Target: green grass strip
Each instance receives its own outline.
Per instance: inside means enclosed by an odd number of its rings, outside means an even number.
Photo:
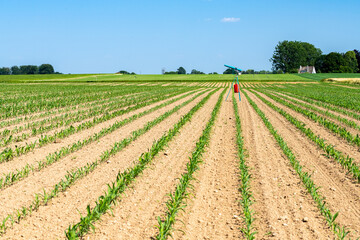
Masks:
[[[244,147],[244,143],[242,133],[241,121],[239,116],[237,100],[235,98],[233,93],[232,97],[233,103],[233,108],[235,113],[236,129],[237,130],[236,135],[236,140],[238,148],[238,155],[240,160],[239,164],[240,174],[240,186],[239,190],[241,193],[241,197],[240,204],[243,210],[243,217],[246,227],[243,227],[239,230],[245,235],[246,239],[251,240],[255,239],[256,231],[254,231],[253,223],[255,219],[254,216],[254,211],[250,208],[253,202],[253,198],[250,185],[251,175],[248,170],[250,170],[246,163],[246,150]]]
[[[321,149],[325,151],[329,157],[331,157],[339,163],[340,163],[342,167],[350,172],[355,179],[360,183],[360,170],[355,160],[348,155],[346,156],[340,151],[339,151],[332,145],[326,143],[326,140],[316,135],[310,128],[305,128],[306,124],[301,121],[297,120],[296,118],[289,114],[287,112],[268,101],[255,92],[253,92],[258,98],[273,109],[278,112],[282,115],[291,123],[307,136],[311,140]]]
[[[253,108],[257,113],[263,121],[264,123],[279,145],[283,152],[287,157],[289,159],[292,166],[299,176],[305,187],[312,197],[321,213],[325,218],[328,224],[331,229],[335,234],[338,239],[344,239],[349,232],[345,227],[341,226],[335,221],[339,213],[332,214],[330,210],[327,206],[325,199],[318,191],[319,187],[317,187],[311,178],[311,174],[302,169],[305,169],[296,158],[292,151],[287,145],[283,138],[279,135],[266,116],[258,107],[254,101],[252,101],[246,92],[242,91],[245,96]]]
[[[168,238],[171,234],[172,228],[176,220],[176,215],[178,211],[184,209],[186,206],[185,200],[189,194],[188,190],[191,185],[190,182],[194,179],[193,175],[195,171],[199,170],[199,165],[202,161],[202,156],[205,151],[205,147],[209,144],[211,131],[215,121],[220,109],[226,89],[224,89],[220,95],[218,100],[211,114],[211,117],[206,126],[201,136],[196,144],[196,146],[189,161],[186,165],[186,172],[181,175],[180,181],[176,188],[174,192],[169,194],[170,198],[166,203],[167,211],[164,218],[165,219],[157,218],[158,222],[157,229],[158,227],[159,232],[155,238],[159,240],[163,240]]]
[[[99,220],[101,216],[111,209],[116,204],[116,200],[135,179],[146,167],[159,152],[159,151],[163,150],[167,143],[178,133],[179,129],[185,125],[192,117],[207,101],[214,92],[212,92],[201,101],[176,123],[173,128],[166,133],[158,140],[154,143],[149,151],[142,154],[141,155],[137,164],[133,167],[129,168],[123,172],[119,172],[115,181],[108,185],[108,191],[104,195],[100,196],[96,202],[94,207],[87,206],[87,212],[86,216],[81,216],[80,220],[78,223],[69,226],[65,233],[67,239],[78,239],[86,234],[90,229],[94,229],[94,223]]]

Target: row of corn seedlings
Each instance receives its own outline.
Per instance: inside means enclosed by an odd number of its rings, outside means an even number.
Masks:
[[[106,162],[109,158],[117,153],[126,147],[132,142],[148,131],[153,127],[161,122],[171,115],[176,112],[182,107],[186,105],[192,101],[188,101],[183,103],[168,111],[154,120],[149,122],[145,124],[143,128],[133,131],[130,135],[130,137],[124,139],[118,142],[114,143],[113,147],[109,150],[104,151],[101,155],[100,158],[91,163],[87,163],[85,166],[74,169],[67,173],[61,181],[54,186],[52,190],[46,191],[45,190],[41,193],[35,194],[34,199],[30,205],[17,210],[5,217],[0,224],[0,232],[4,234],[10,223],[12,226],[15,222],[18,223],[24,218],[30,214],[35,211],[41,206],[45,205],[52,199],[58,196],[59,192],[63,192],[76,182],[79,179],[87,175],[91,172],[95,170],[101,163]],[[203,98],[199,104],[190,110],[190,111],[186,116],[192,113],[191,115],[201,107],[210,97],[214,92],[210,92],[205,98]],[[188,116],[186,119],[191,120]],[[181,118],[185,119],[185,117]]]
[[[36,113],[36,112],[43,111],[51,110],[64,107],[77,105],[81,103],[87,102],[103,98],[103,97],[108,95],[107,91],[103,92],[100,91],[101,87],[97,85],[95,89],[94,86],[81,86],[79,91],[75,92],[66,87],[64,92],[55,92],[56,96],[51,96],[51,94],[47,94],[41,97],[36,96],[26,99],[26,95],[23,96],[24,99],[21,101],[15,101],[9,105],[3,104],[0,110],[0,119],[5,119],[11,117],[15,117],[21,115]],[[57,86],[55,87],[50,85],[46,88],[45,92],[53,91],[57,89],[60,90],[63,86]],[[144,89],[134,89],[134,92],[142,92]],[[148,87],[147,90],[152,91],[156,87]],[[115,88],[104,88],[108,90]],[[72,89],[77,87],[75,86],[71,86]],[[170,87],[165,90],[170,90]],[[96,89],[98,91],[93,91]]]
[[[304,97],[308,99],[314,100],[318,103],[320,102],[332,107],[335,108],[343,109],[359,113],[360,107],[359,109],[359,104],[360,100],[358,94],[358,89],[344,89],[326,84],[312,84],[310,85],[305,85],[301,86],[297,85],[296,86],[292,85],[288,85],[284,86],[279,91],[297,95],[302,98]]]
[[[134,101],[139,94],[130,94],[110,99],[111,101],[108,99],[104,101],[100,101],[92,107],[79,109],[73,112],[67,112],[61,115],[55,116],[50,116],[46,118],[36,121],[26,123],[21,126],[16,126],[11,129],[7,128],[0,132],[1,139],[11,134],[15,134],[20,133],[31,128],[33,137],[36,134],[42,133],[53,128],[65,125],[68,125],[73,122],[77,122],[97,115],[102,113],[106,111],[110,111],[120,104],[124,105],[124,101],[131,103],[131,101]],[[54,127],[49,128],[53,125]]]
[[[0,127],[5,127],[24,122],[32,120],[35,120],[57,114],[66,113],[70,111],[81,109],[89,108],[94,106],[101,102],[105,103],[110,100],[114,98],[118,97],[122,95],[134,94],[141,94],[141,92],[137,92],[136,89],[131,88],[129,89],[125,89],[121,88],[120,90],[112,90],[108,94],[103,96],[102,100],[97,99],[95,100],[83,103],[79,103],[76,105],[67,106],[63,108],[59,108],[54,110],[50,110],[43,112],[38,112],[32,115],[26,115],[17,117],[13,119],[4,120],[0,122]]]
[[[326,111],[318,108],[313,105],[307,104],[308,103],[303,103],[299,101],[285,96],[275,92],[272,92],[271,94],[276,96],[289,102],[291,102],[298,105],[308,109],[310,109],[321,114],[337,120],[352,128],[359,130],[360,130],[360,125],[359,125],[355,122],[346,118],[344,118],[339,115],[334,114],[328,111],[329,110]]]
[[[83,121],[92,117],[96,117],[105,113],[111,115],[112,112],[115,111],[136,105],[139,102],[145,103],[146,102],[157,96],[164,96],[163,91],[157,94],[140,96],[130,97],[127,96],[126,98],[119,101],[115,101],[108,105],[97,106],[97,107],[91,109],[79,111],[75,113],[71,114],[65,114],[63,119],[59,119],[49,125],[45,126],[40,126],[37,128],[33,127],[31,133],[24,133],[21,135],[15,137],[11,134],[8,138],[4,138],[0,142],[0,147],[8,145],[12,142],[19,142],[27,139],[27,138],[42,134],[54,129],[65,126],[68,126],[74,123]],[[27,124],[28,127],[31,124]],[[178,92],[180,94],[182,93]]]
[[[76,127],[72,126],[55,133],[51,135],[42,135],[39,139],[34,141],[35,142],[28,143],[24,146],[17,146],[13,149],[9,148],[4,149],[0,154],[0,162],[6,162],[11,160],[15,157],[22,155],[33,150],[36,146],[41,147],[49,143],[53,142],[57,139],[62,139],[74,134],[83,130],[88,129],[96,125],[122,115],[157,102],[177,95],[179,93],[172,93],[174,94],[163,96],[158,96],[149,101],[145,102],[140,102],[135,106],[124,109],[114,112],[110,114],[105,114],[100,117],[94,118],[93,120],[84,122]]]
[[[104,128],[97,133],[85,139],[61,148],[59,151],[52,153],[46,156],[44,160],[40,160],[35,164],[28,164],[21,168],[10,172],[6,174],[0,178],[0,189],[4,187],[12,184],[15,182],[25,178],[31,173],[39,171],[48,166],[58,161],[68,155],[77,151],[87,145],[93,142],[98,140],[123,126],[145,115],[155,111],[163,107],[180,100],[192,94],[192,92],[189,93],[161,104],[143,112],[134,115],[124,120],[115,122],[114,124],[109,127]],[[189,100],[183,104],[187,104],[191,102],[204,93],[202,92],[193,97]]]
[[[201,136],[197,142],[194,151],[193,151],[188,163],[186,165],[186,172],[181,175],[178,185],[176,187],[174,192],[169,194],[170,199],[166,203],[167,210],[162,220],[159,216],[157,219],[158,223],[157,227],[159,232],[156,236],[156,239],[167,239],[171,235],[172,227],[175,222],[178,211],[184,209],[186,204],[185,201],[189,194],[189,188],[192,184],[190,182],[194,179],[193,175],[195,171],[199,170],[199,165],[202,161],[202,156],[205,151],[205,147],[209,144],[211,131],[221,106],[226,89],[224,89],[220,95],[218,100],[211,114],[211,117],[206,126]]]
[[[342,226],[335,221],[339,213],[332,214],[327,205],[324,197],[318,191],[319,187],[317,187],[311,178],[311,174],[305,171],[304,168],[296,158],[292,151],[287,145],[283,138],[279,135],[266,116],[260,109],[253,100],[252,101],[246,92],[242,91],[245,96],[253,108],[257,113],[263,121],[266,126],[277,142],[284,153],[290,161],[291,165],[299,176],[305,187],[312,197],[321,213],[325,218],[328,224],[331,229],[335,234],[338,239],[344,239],[349,232],[346,228]]]
[[[303,96],[288,92],[282,91],[282,94],[298,99],[311,104],[314,105],[318,105],[316,106],[322,107],[329,110],[343,114],[358,120],[360,120],[360,114],[357,113],[350,110],[345,109],[328,103],[326,103]],[[271,90],[276,91],[278,90],[271,88]]]
[[[360,183],[360,169],[355,160],[349,156],[345,156],[342,152],[336,149],[333,145],[326,143],[326,140],[316,135],[310,128],[306,128],[304,122],[300,121],[282,109],[276,106],[270,102],[265,99],[255,92],[253,92],[257,97],[270,107],[282,115],[291,123],[296,127],[302,132],[321,149],[326,152],[329,157],[331,157],[339,163],[340,163],[342,167],[350,172],[355,179]]]
[[[78,223],[69,226],[65,233],[68,239],[77,239],[83,236],[90,230],[90,228],[94,229],[94,223],[104,214],[112,208],[116,202],[116,200],[135,179],[146,167],[159,152],[159,151],[163,150],[166,145],[178,132],[207,101],[212,94],[210,94],[194,107],[175,124],[173,128],[166,133],[158,140],[154,143],[149,151],[141,154],[137,163],[134,167],[129,168],[123,172],[119,172],[115,181],[108,185],[108,191],[104,195],[100,196],[96,202],[94,207],[87,206],[87,215],[81,217]]]
[[[359,147],[360,147],[360,137],[358,134],[355,136],[349,132],[346,128],[340,126],[324,117],[320,116],[313,112],[302,108],[288,102],[280,98],[273,95],[271,95],[265,92],[261,92],[270,98],[288,107],[297,112],[302,114],[315,122],[320,124],[349,142],[350,143]]]
[[[244,222],[246,226],[241,228],[241,232],[245,235],[246,239],[250,240],[255,239],[256,232],[254,229],[253,223],[255,219],[254,216],[254,212],[251,208],[254,199],[251,190],[250,182],[251,178],[251,174],[249,172],[249,168],[246,163],[246,150],[244,147],[244,143],[242,133],[241,121],[239,116],[238,107],[237,101],[233,94],[232,98],[233,102],[233,108],[235,113],[236,129],[236,138],[238,149],[238,155],[240,160],[239,164],[240,174],[240,187],[239,189],[241,193],[241,197],[240,204],[242,208],[243,212],[243,216]]]

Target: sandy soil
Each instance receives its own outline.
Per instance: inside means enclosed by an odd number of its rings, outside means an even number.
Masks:
[[[312,178],[317,186],[322,186],[319,190],[322,195],[326,197],[326,201],[333,213],[338,212],[340,213],[337,219],[339,223],[352,229],[351,237],[359,237],[360,233],[360,184],[353,181],[339,165],[334,161],[324,156],[324,152],[319,150],[311,141],[292,125],[288,123],[286,119],[276,112],[268,107],[258,99],[252,95],[252,99],[254,99],[258,105],[264,112],[269,119],[296,155],[298,159],[305,168],[305,170],[312,174]]]
[[[241,216],[241,211],[239,203],[240,194],[238,190],[239,186],[239,176],[236,137],[235,119],[232,102],[226,100],[221,108],[212,133],[210,142],[203,159],[204,163],[200,165],[200,169],[196,174],[196,180],[190,201],[189,199],[184,213],[180,213],[174,228],[181,231],[174,231],[174,239],[240,239],[240,220],[237,216]]]
[[[220,93],[219,90],[199,112],[195,114],[192,121],[186,125],[169,145],[165,151],[160,153],[156,158],[151,165],[137,181],[134,187],[125,192],[125,196],[114,210],[114,216],[106,215],[103,220],[97,224],[97,229],[95,234],[89,236],[89,239],[148,239],[156,234],[156,228],[154,227],[157,223],[156,217],[162,215],[165,207],[164,204],[168,198],[167,194],[173,190],[178,182],[178,179],[185,170],[186,163],[188,162],[191,155],[191,151],[195,148],[195,143],[201,135],[202,131],[210,117],[211,112]]]
[[[107,187],[106,185],[115,179],[118,171],[122,171],[129,167],[139,157],[142,152],[146,151],[153,143],[153,141],[161,136],[187,112],[198,102],[195,101],[183,108],[176,114],[172,115],[163,122],[153,128],[147,133],[140,137],[129,146],[110,159],[109,163],[100,165],[94,172],[81,179],[65,193],[54,199],[46,206],[41,208],[29,218],[18,224],[5,235],[5,239],[31,239],[37,236],[42,239],[50,239],[63,238],[65,229],[72,223],[76,222],[80,219],[78,209],[83,215],[87,204],[93,204],[96,198],[105,191]],[[92,155],[83,151],[83,159]],[[146,121],[136,124],[141,127]],[[120,139],[109,139],[113,142]],[[50,175],[53,179],[54,172]],[[23,190],[29,191],[27,188]]]
[[[245,146],[249,155],[248,160],[248,164],[251,168],[252,180],[251,184],[255,202],[251,207],[256,211],[254,223],[258,231],[257,235],[259,239],[331,239],[333,235],[327,226],[325,220],[320,214],[311,197],[303,186],[299,178],[291,166],[288,159],[284,156],[281,150],[264,124],[245,98],[244,98],[239,107],[239,112],[242,122]],[[307,217],[307,222],[302,220]]]

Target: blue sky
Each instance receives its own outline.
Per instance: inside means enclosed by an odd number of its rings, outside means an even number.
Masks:
[[[189,73],[193,68],[207,73],[215,71],[220,72],[225,70],[224,64],[233,65],[243,69],[271,70],[270,59],[277,43],[283,40],[292,40],[305,41],[313,44],[325,53],[334,51],[341,52],[360,48],[360,0],[335,0],[312,0],[294,1],[274,0],[242,1],[236,0],[155,0],[151,1],[93,0],[0,0],[0,21],[1,25],[0,42],[1,49],[0,60],[0,67],[17,65],[51,63],[57,71],[65,73],[109,73],[124,70],[145,74],[160,74],[163,67],[168,71],[175,70],[182,65]]]

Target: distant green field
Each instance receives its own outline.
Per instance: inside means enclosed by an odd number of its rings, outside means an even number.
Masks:
[[[159,82],[180,82],[187,81],[191,82],[212,81],[231,81],[234,79],[234,75],[225,74],[209,75],[204,74],[194,75],[189,74],[183,75],[172,74],[166,75],[131,75],[109,74],[63,74],[61,75],[0,75],[0,82],[55,82],[63,81],[66,82],[99,82],[146,82],[150,81]],[[248,74],[244,75],[239,75],[239,81],[285,81],[289,82],[306,81],[312,81],[293,74]]]
[[[183,82],[187,81],[191,82],[212,81],[231,81],[234,79],[234,75],[228,74],[207,75],[205,74],[193,75],[189,74],[183,75],[148,75],[122,75],[114,74],[112,75],[97,76],[97,78],[92,77],[90,78],[78,79],[77,81],[95,81],[111,82],[118,81],[141,82],[146,82],[150,81],[159,82]],[[293,74],[259,74],[253,75],[247,74],[245,75],[240,75],[239,78],[240,81],[282,81],[293,82],[312,81]]]
[[[196,75],[192,74],[180,75],[175,74],[163,75],[158,74],[156,75],[131,75],[109,74],[52,74],[50,75],[0,75],[0,82],[147,82],[151,81],[156,82],[183,82],[187,81],[191,82],[214,81],[231,81],[234,79],[234,75],[224,74],[210,75],[202,74]],[[360,78],[360,74],[343,74],[333,73],[331,74],[244,74],[239,76],[239,81],[252,82],[308,82],[319,81],[325,78]]]
[[[92,77],[99,74],[38,74],[34,75],[0,75],[0,82],[27,82],[53,80],[59,80],[74,79],[81,78]]]
[[[302,77],[313,80],[320,81],[323,79],[334,78],[360,78],[360,73],[319,73],[315,74],[296,74],[299,75]]]

